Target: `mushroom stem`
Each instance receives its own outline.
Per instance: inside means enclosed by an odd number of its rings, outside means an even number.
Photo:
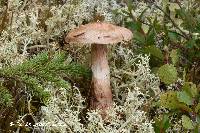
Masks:
[[[112,100],[112,93],[110,85],[110,72],[107,57],[107,46],[103,44],[92,44],[91,56],[92,60],[91,62],[92,64],[92,74],[93,72],[92,79],[92,85],[90,95],[91,96],[90,101],[90,108],[93,109],[100,109],[102,110],[101,115],[104,116],[106,115],[106,109],[112,106],[113,101]]]

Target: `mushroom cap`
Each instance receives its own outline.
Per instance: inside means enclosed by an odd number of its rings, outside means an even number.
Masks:
[[[66,42],[71,43],[75,43],[92,44],[115,44],[119,42],[130,41],[133,35],[131,31],[123,27],[116,26],[112,24],[101,22],[96,22],[94,23],[90,23],[85,25],[81,25],[80,27],[73,30],[69,32],[65,39]]]

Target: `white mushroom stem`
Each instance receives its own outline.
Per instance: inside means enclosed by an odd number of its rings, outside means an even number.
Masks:
[[[107,57],[107,46],[103,44],[92,44],[91,56],[92,60],[91,62],[92,64],[92,74],[93,72],[92,79],[91,95],[90,100],[90,107],[93,109],[101,109],[103,110],[102,115],[105,115],[105,110],[110,107],[112,106],[112,93],[110,85],[110,72]]]

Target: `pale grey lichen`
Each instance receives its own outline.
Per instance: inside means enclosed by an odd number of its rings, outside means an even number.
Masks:
[[[55,96],[55,91],[53,87],[51,91],[53,94],[49,104],[45,107],[42,107],[42,119],[37,125],[44,125],[39,128],[43,127],[43,131],[48,132],[54,131],[62,133],[69,132],[74,132],[85,133],[83,132],[92,133],[96,132],[101,133],[112,133],[121,132],[125,133],[132,132],[139,132],[137,133],[146,132],[152,133],[154,132],[152,124],[153,124],[153,121],[148,119],[145,112],[139,109],[145,103],[145,99],[141,99],[137,96],[144,95],[137,88],[131,92],[129,89],[126,95],[126,99],[123,105],[116,105],[110,110],[108,110],[108,118],[107,120],[103,120],[100,114],[96,111],[88,111],[87,115],[88,121],[88,125],[83,125],[80,121],[79,116],[81,112],[84,107],[82,103],[84,100],[78,92],[74,97],[74,103],[70,103],[70,102],[66,96],[66,90],[64,89],[58,91],[62,92],[59,95]],[[108,123],[109,124],[105,124],[105,121]],[[77,92],[79,91],[75,89]]]
[[[151,73],[151,70],[149,64],[149,59],[150,59],[148,55],[135,55],[132,50],[128,49],[129,48],[124,48],[120,46],[120,47],[117,48],[117,50],[115,54],[113,54],[113,62],[111,67],[111,71],[113,76],[112,80],[113,82],[112,83],[115,89],[115,91],[122,91],[126,88],[129,87],[132,89],[136,88],[134,87],[139,87],[143,93],[144,92],[146,94],[150,92],[152,92],[156,95],[160,92],[159,85],[160,80],[159,79],[155,74]],[[123,78],[127,80],[124,81],[122,80]],[[119,66],[117,65],[122,64]]]
[[[159,84],[159,78],[157,77],[151,72],[149,64],[149,55],[135,55],[133,51],[117,45],[115,53],[110,56],[111,74],[111,80],[115,104],[112,110],[108,110],[109,119],[105,120],[109,123],[107,125],[98,112],[99,111],[88,111],[87,124],[81,123],[80,116],[82,111],[85,107],[84,103],[85,99],[81,95],[77,86],[71,87],[74,90],[73,97],[70,96],[71,92],[71,88],[55,88],[49,86],[46,88],[52,95],[47,106],[42,106],[41,109],[42,116],[38,124],[45,125],[35,129],[48,133],[52,131],[64,133],[69,132],[76,132],[83,133],[87,132],[112,133],[120,132],[125,133],[133,132],[144,133],[153,133],[153,120],[149,120],[148,116],[141,108],[149,99],[152,91],[156,96],[160,91],[158,86]],[[47,47],[58,45],[58,41],[57,38],[62,37],[68,32],[83,23],[87,23],[93,21],[95,13],[105,16],[105,21],[114,23],[114,22],[118,23],[124,18],[119,15],[117,19],[112,12],[112,10],[118,9],[118,12],[123,13],[123,10],[127,10],[127,8],[123,3],[119,4],[114,0],[66,0],[61,4],[54,4],[53,1],[43,1],[13,0],[9,0],[8,3],[6,27],[2,31],[0,37],[0,68],[6,65],[13,65],[21,63],[29,53],[28,50],[31,46],[38,45],[43,45]],[[148,7],[148,8],[143,17],[144,22],[148,22],[146,18],[148,15],[153,22],[155,17],[162,21],[163,13],[153,7],[149,7],[143,2],[135,2],[135,8],[132,13],[136,18]],[[5,15],[6,6],[0,6],[1,18]],[[159,0],[157,4],[161,5],[162,4]],[[1,24],[4,20],[0,20]]]
[[[113,10],[120,7],[115,0],[104,0],[100,1],[96,0],[93,1],[89,0],[71,0],[63,1],[63,3],[55,4],[55,1],[41,1],[13,0],[9,0],[7,5],[0,5],[0,18],[6,18],[0,20],[1,27],[0,30],[1,33],[0,38],[0,55],[0,65],[2,68],[4,64],[13,65],[22,62],[26,57],[29,53],[27,51],[31,46],[35,46],[47,48],[55,44],[59,45],[57,41],[59,37],[61,38],[70,30],[80,25],[84,22],[91,22],[94,18],[94,13],[99,14],[104,16],[106,21],[110,22],[114,22],[112,11]],[[8,63],[2,63],[4,59]]]
[[[51,92],[51,98],[48,105],[46,107],[42,107],[42,120],[38,123],[50,123],[42,130],[46,132],[55,131],[63,133],[65,132],[94,133],[114,133],[118,132],[127,133],[131,132],[146,133],[153,133],[154,131],[152,124],[155,122],[149,119],[145,111],[142,110],[142,106],[143,106],[148,102],[149,98],[149,89],[152,89],[156,95],[159,91],[158,86],[159,79],[155,75],[151,73],[149,65],[149,57],[146,55],[136,55],[130,50],[122,47],[118,47],[115,54],[113,54],[113,58],[121,56],[123,63],[121,67],[116,67],[115,61],[121,59],[117,58],[111,62],[111,67],[112,75],[116,76],[120,79],[124,78],[124,76],[128,76],[127,82],[119,81],[113,77],[111,81],[113,86],[112,88],[115,92],[114,99],[115,102],[112,109],[108,110],[108,114],[107,119],[103,120],[98,110],[88,110],[86,124],[85,125],[81,123],[80,116],[84,108],[86,108],[84,104],[85,100],[81,95],[78,88],[75,86],[71,88],[62,88],[58,89],[49,87],[46,89]],[[55,124],[60,123],[65,126],[49,126],[52,125],[57,125]],[[73,95],[71,98],[70,95],[71,89],[73,89]],[[122,99],[119,98],[121,95]]]

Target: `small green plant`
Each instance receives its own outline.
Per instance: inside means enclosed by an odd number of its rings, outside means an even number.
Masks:
[[[177,3],[168,2],[166,3],[163,1],[161,5],[156,5],[158,4],[151,2],[143,3],[143,6],[145,6],[144,10],[138,11],[136,5],[142,3],[134,3],[130,0],[126,0],[127,2],[128,10],[124,10],[122,11],[125,18],[125,25],[133,31],[134,35],[134,41],[138,48],[134,50],[138,52],[146,53],[151,55],[151,67],[159,67],[166,63],[172,63],[177,66],[183,66],[187,71],[188,76],[190,71],[196,62],[195,69],[199,66],[199,60],[200,56],[199,52],[200,46],[200,20],[198,15],[199,9],[192,9],[192,7],[200,4],[198,1],[190,2],[189,7],[181,6],[181,4],[177,2]],[[154,6],[155,10],[150,10],[150,6]],[[135,11],[136,12],[140,12],[140,14],[134,15]],[[194,76],[197,77],[197,75]]]
[[[26,122],[37,123],[35,117],[39,118],[37,122],[52,123],[45,127],[44,132],[97,132],[101,133],[106,132],[112,133],[121,132],[143,132],[148,133],[189,132],[200,133],[200,37],[200,0],[90,0],[54,0],[48,1],[37,0],[33,1],[23,0],[0,0],[0,34],[0,132],[6,132],[11,130],[15,132],[32,132],[31,128],[17,125],[12,127],[10,125],[11,120],[15,123],[19,120]],[[96,111],[86,111],[87,101],[85,101],[86,91],[90,86],[90,71],[81,65],[72,62],[91,64],[82,53],[88,53],[83,49],[68,45],[65,47],[64,37],[66,33],[78,26],[95,20],[99,20],[116,23],[118,25],[122,25],[132,30],[134,37],[131,45],[127,45],[123,47],[116,46],[109,58],[112,71],[111,76],[111,83],[114,95],[113,99],[116,104],[109,114],[111,116],[104,122]],[[38,53],[42,50],[59,50],[60,46],[68,52],[69,56],[62,52],[46,52],[33,56],[33,54]],[[61,122],[67,126],[52,126],[51,124],[57,124]],[[26,60],[29,55],[30,59]]]
[[[66,54],[62,52],[55,52],[50,54],[49,52],[43,52],[39,54],[26,61],[21,64],[9,67],[5,67],[0,69],[0,77],[1,81],[0,88],[0,111],[4,112],[3,116],[7,116],[6,113],[13,113],[13,117],[5,121],[8,117],[0,118],[1,127],[3,123],[7,123],[4,129],[8,130],[13,127],[9,126],[11,121],[14,122],[19,115],[23,115],[28,114],[35,115],[41,105],[47,105],[48,102],[51,95],[45,88],[52,87],[56,90],[59,88],[63,88],[69,91],[71,86],[67,79],[71,79],[81,77],[85,79],[90,79],[90,71],[84,67],[75,63],[71,62]],[[33,119],[26,119],[26,122],[33,122]],[[73,94],[68,92],[69,97]],[[7,112],[4,110],[11,110],[10,112],[8,111]],[[30,102],[30,96],[32,97]]]
[[[185,82],[181,88],[179,89],[181,90],[172,91],[168,91],[160,95],[160,106],[161,106],[168,109],[170,111],[168,114],[168,116],[175,114],[182,117],[178,120],[181,120],[182,121],[182,125],[186,130],[193,129],[198,131],[200,129],[198,129],[200,125],[199,121],[196,121],[200,118],[199,109],[200,102],[199,99],[199,91],[196,86],[196,85],[191,82]]]
[[[61,53],[57,52],[50,57],[48,53],[49,52],[44,52],[23,63],[12,67],[7,67],[0,69],[0,74],[3,83],[1,85],[5,87],[5,88],[9,88],[9,84],[11,83],[16,84],[15,86],[19,85],[20,83],[21,87],[26,87],[28,92],[32,94],[34,96],[41,98],[41,100],[45,102],[46,97],[48,97],[48,93],[44,89],[47,84],[50,83],[54,86],[58,87],[69,88],[69,83],[63,79],[64,77],[75,76],[75,77],[80,76],[89,77],[88,70],[81,66],[74,63],[66,62],[66,57],[64,53]]]
[[[161,119],[155,119],[154,127],[155,129],[154,128],[155,133],[157,133],[166,132],[169,127],[170,127],[170,123],[169,116],[167,115],[163,115]]]
[[[0,105],[6,107],[8,107],[12,105],[12,96],[9,91],[5,88],[1,86],[0,91]]]
[[[156,112],[154,128],[156,133],[162,132],[175,131],[175,127],[173,130],[173,125],[181,120],[179,132],[182,130],[190,130],[199,132],[199,109],[200,103],[199,99],[200,73],[200,17],[199,15],[200,9],[195,7],[200,6],[200,2],[196,0],[188,2],[183,1],[181,2],[176,1],[176,2],[163,1],[160,3],[150,1],[142,2],[133,2],[130,0],[126,0],[128,10],[122,10],[125,20],[124,24],[134,32],[134,43],[138,48],[133,47],[136,52],[141,53],[150,54],[150,65],[153,71],[159,76],[160,80],[164,85],[165,91],[158,95],[159,99],[155,101],[160,105],[151,104],[159,110],[163,108],[166,110],[161,113]],[[163,90],[163,85],[160,90]]]

